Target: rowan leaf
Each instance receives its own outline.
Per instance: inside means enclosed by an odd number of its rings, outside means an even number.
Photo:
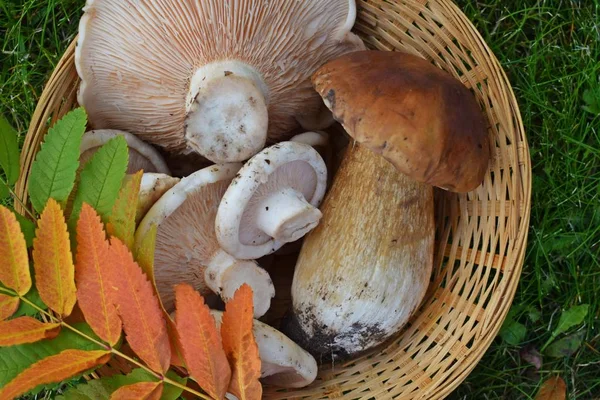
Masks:
[[[75,271],[78,304],[86,320],[97,335],[112,346],[118,342],[121,335],[121,322],[116,309],[109,296],[110,292],[109,286],[109,245],[100,218],[92,207],[84,202],[77,226],[77,240],[78,244],[77,251]]]
[[[74,223],[78,218],[83,203],[87,203],[95,209],[105,221],[110,214],[114,204],[119,194],[119,190],[127,168],[128,160],[128,149],[126,141],[123,136],[120,135],[110,140],[95,153],[90,161],[86,164],[81,172],[76,196],[74,200],[71,221]]]
[[[127,340],[132,350],[154,371],[163,373],[168,370],[171,355],[165,320],[157,298],[149,281],[133,258],[127,247],[118,238],[111,238],[110,253],[109,282],[112,290],[111,298],[115,305],[122,321],[124,330],[127,336]]]
[[[31,248],[33,244],[33,240],[35,237],[35,230],[36,228],[35,223],[21,215],[13,211],[13,213],[19,223],[26,242],[27,248]]]
[[[216,399],[223,399],[227,391],[231,377],[231,371],[214,319],[204,301],[203,297],[190,286],[186,284],[180,284],[175,287],[176,303],[176,315],[175,320],[177,332],[182,348],[183,356],[189,373],[205,392]]]
[[[14,314],[17,310],[19,306],[20,301],[18,297],[8,296],[9,295],[0,294],[0,322],[8,318]]]
[[[118,197],[108,218],[107,230],[110,235],[118,238],[126,244],[129,249],[133,248],[134,237],[136,225],[136,216],[138,199],[143,171],[140,171],[132,175],[127,175],[123,181]]]
[[[106,363],[110,358],[112,354],[108,351],[94,351],[66,350],[56,355],[51,356],[35,363],[25,370],[0,390],[0,398],[9,399],[17,397],[38,385],[56,382],[60,382],[82,372]]]
[[[33,343],[43,339],[51,339],[57,336],[61,328],[60,323],[44,323],[30,317],[21,317],[14,319],[0,322],[0,346],[10,346],[28,343]]]
[[[20,226],[14,214],[6,207],[0,205],[0,259],[2,262],[0,265],[0,281],[5,286],[12,289],[20,295],[26,294],[30,289],[32,284],[29,269],[29,263],[26,242]]]
[[[69,235],[63,212],[60,206],[54,199],[50,199],[39,220],[34,241],[33,255],[36,284],[41,298],[48,307],[64,317],[69,315],[72,311],[76,301],[76,289],[74,279],[74,266],[70,246]]]
[[[18,132],[15,130],[4,116],[0,115],[0,167],[4,170],[7,180],[8,185],[14,185],[18,179],[20,171],[20,165],[19,156],[20,154],[18,144]]]
[[[232,376],[229,391],[240,400],[247,400],[262,399],[262,387],[259,381],[261,373],[261,362],[257,344],[253,332],[253,295],[251,287],[244,283],[236,292],[231,300],[226,304],[222,319],[221,332],[223,346],[232,371]]]
[[[21,372],[28,368],[33,364],[45,358],[59,353],[68,349],[91,350],[101,350],[102,348],[88,339],[83,337],[68,329],[63,329],[56,338],[48,340],[43,340],[38,342],[7,347],[0,347],[0,388],[4,386]],[[96,336],[86,323],[77,323],[72,326],[89,337],[96,338]],[[44,386],[35,389],[32,393],[39,392]],[[57,385],[46,385],[51,389]]]
[[[20,302],[19,307],[13,317],[28,316],[34,316],[39,313],[38,309],[44,310],[44,312],[48,308],[45,304],[41,299],[38,291],[35,285],[35,281],[34,279],[32,289],[23,297],[36,306],[36,308],[24,301]]]
[[[542,386],[535,399],[538,400],[566,400],[566,385],[563,379],[559,376],[555,376],[543,382]]]
[[[40,214],[51,197],[61,204],[65,202],[73,188],[79,163],[81,140],[86,128],[87,116],[82,107],[68,113],[51,128],[45,138],[31,168],[28,187],[30,198],[34,208]]]
[[[124,386],[120,388],[111,395],[110,400],[156,400],[160,399],[163,390],[163,386],[161,382],[140,382],[135,384]]]

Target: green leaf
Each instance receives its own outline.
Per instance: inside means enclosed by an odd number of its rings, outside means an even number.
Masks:
[[[554,342],[546,348],[544,354],[549,355],[547,356],[558,358],[567,357],[572,355],[580,348],[585,336],[585,331],[581,331],[565,337],[559,340]]]
[[[34,343],[0,348],[0,387],[4,386],[20,373],[34,363],[49,356],[57,354],[66,349],[95,350],[103,350],[99,346],[68,329],[63,329],[57,337],[51,340],[44,340]],[[79,330],[89,336],[99,340],[88,325],[84,323],[73,324]],[[61,384],[53,384],[51,385],[42,385],[34,389],[31,393],[39,393],[42,389],[46,388],[59,386]]]
[[[35,233],[36,227],[35,223],[18,213],[14,211],[13,212],[21,227],[21,231],[23,232],[25,239],[27,247],[30,248],[33,246],[33,240],[35,237]]]
[[[116,375],[109,377],[105,377],[80,384],[67,390],[62,396],[56,397],[56,400],[108,400],[111,394],[119,388],[124,386],[141,382],[154,381],[159,381],[152,375],[143,369],[139,368],[133,370],[129,375]],[[183,390],[171,385],[165,384],[161,400],[176,400],[181,394]],[[167,377],[183,385],[187,383],[187,378],[181,378],[172,371],[168,371]]]
[[[30,301],[38,307],[44,310],[47,310],[47,307],[41,299],[38,291],[34,285],[31,290],[23,297]],[[13,317],[28,316],[34,316],[38,314],[37,308],[36,309],[25,302],[21,300],[19,307]]]
[[[10,192],[7,186],[0,180],[0,200],[3,200],[9,197],[10,193]]]
[[[4,170],[7,180],[8,185],[14,185],[18,179],[20,171],[20,165],[19,158],[20,156],[18,144],[18,133],[10,124],[4,116],[0,115],[0,166]]]
[[[78,167],[81,140],[86,128],[87,116],[82,107],[72,111],[54,125],[46,135],[32,167],[28,186],[30,198],[36,212],[41,213],[49,198],[53,198],[59,202],[64,204],[73,188]]]
[[[122,182],[125,175],[128,163],[128,148],[127,143],[123,136],[118,136],[110,140],[97,151],[82,170],[70,220],[73,225],[77,220],[82,206],[84,202],[92,206],[105,221],[107,216],[111,213],[114,204],[119,194]]]
[[[558,325],[552,334],[553,339],[562,333],[563,333],[569,330],[569,329],[582,323],[587,315],[588,314],[589,306],[587,303],[582,305],[574,306],[567,310],[562,313],[559,321]]]
[[[522,324],[518,322],[511,318],[507,318],[501,328],[499,334],[505,342],[509,344],[515,346],[520,344],[525,338],[527,331],[526,327]]]
[[[531,322],[535,323],[541,319],[541,313],[536,307],[532,306],[528,306],[526,309],[527,315]]]
[[[586,111],[593,114],[600,114],[600,87],[595,90],[595,91],[591,89],[585,90],[583,94],[583,99],[586,104],[583,108]]]

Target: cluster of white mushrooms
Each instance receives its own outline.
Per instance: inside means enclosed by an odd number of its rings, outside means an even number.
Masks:
[[[174,285],[185,281],[206,296],[217,294],[226,302],[244,282],[253,288],[255,319],[265,315],[276,292],[269,274],[254,261],[302,238],[318,225],[323,213],[318,209],[327,188],[327,165],[315,147],[325,156],[329,144],[327,134],[320,132],[335,121],[312,86],[310,76],[323,64],[342,55],[364,49],[362,41],[351,32],[356,15],[355,0],[305,0],[301,1],[227,0],[184,1],[160,0],[88,0],[80,24],[75,60],[81,82],[77,100],[87,111],[92,130],[86,133],[80,152],[83,165],[102,144],[119,134],[125,137],[129,147],[129,173],[144,170],[137,215],[136,247],[151,227],[156,225],[155,276],[160,296],[168,312],[174,308]],[[317,368],[314,358],[282,334],[256,320],[264,378],[275,385],[300,388],[315,380]],[[172,156],[185,159],[191,155],[203,161],[184,176],[174,177],[165,160]]]

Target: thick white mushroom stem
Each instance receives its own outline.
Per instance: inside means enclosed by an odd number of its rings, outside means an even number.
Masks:
[[[212,258],[204,272],[206,285],[214,292],[220,295],[222,299],[226,302],[232,298],[238,288],[247,283],[252,289],[253,293],[254,311],[254,318],[260,318],[267,312],[270,307],[271,300],[275,295],[275,291],[273,283],[268,273],[255,262],[246,260],[238,260],[233,257],[221,249]]]
[[[295,241],[301,238],[307,233],[317,226],[322,216],[320,210],[309,203],[302,194],[291,188],[284,188],[263,199],[261,206],[258,208],[257,225],[261,230],[278,241],[287,243]]]
[[[249,65],[234,60],[208,64],[198,69],[192,78],[186,105],[187,116],[185,136],[189,147],[208,159],[216,163],[246,161],[265,147],[268,125],[268,87],[258,72]]]

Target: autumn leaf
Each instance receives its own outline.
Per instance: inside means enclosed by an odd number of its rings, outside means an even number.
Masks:
[[[143,171],[140,171],[133,175],[127,175],[123,181],[118,197],[113,207],[112,212],[108,219],[107,230],[110,235],[118,238],[126,244],[128,248],[132,248],[133,244],[136,225],[136,216],[138,199]]]
[[[180,284],[175,287],[176,303],[176,313],[175,322],[182,349],[184,359],[189,373],[205,392],[216,399],[223,399],[228,389],[231,376],[231,371],[216,326],[215,321],[210,312],[209,308],[205,305],[203,297],[190,286],[186,284]]]
[[[14,314],[17,310],[19,306],[20,301],[18,297],[14,297],[0,294],[0,322],[8,318]]]
[[[74,266],[70,246],[69,236],[63,212],[59,204],[54,200],[50,198],[38,222],[34,244],[33,254],[36,285],[42,300],[48,307],[64,317],[70,314],[76,302],[76,289],[74,279]]]
[[[0,346],[10,346],[28,343],[32,343],[44,339],[50,339],[56,337],[60,330],[60,323],[44,323],[30,317],[21,317],[18,318],[0,322]]]
[[[35,387],[39,385],[63,381],[77,374],[95,367],[107,363],[111,356],[111,353],[107,351],[90,351],[74,350],[70,349],[53,356],[48,357],[30,366],[0,390],[0,398],[5,399],[10,399],[15,398]]]
[[[5,286],[16,291],[20,295],[24,295],[28,292],[32,285],[31,278],[29,271],[29,265],[26,242],[18,222],[14,214],[4,206],[0,206],[0,260],[4,261],[0,265],[0,281]]]
[[[251,287],[244,283],[236,292],[233,297],[226,305],[222,319],[221,332],[223,347],[232,370],[232,376],[229,391],[240,400],[253,400],[262,398],[262,387],[259,381],[261,370],[261,364],[257,344],[253,334],[253,295]]]
[[[110,290],[108,286],[109,256],[109,244],[100,218],[92,207],[84,202],[77,225],[77,240],[78,244],[75,271],[75,277],[77,285],[77,300],[87,322],[98,336],[111,345],[116,344],[121,336],[121,322],[114,304],[108,297]]]
[[[168,371],[171,354],[165,321],[157,299],[154,294],[152,286],[132,256],[127,247],[117,238],[111,238],[110,253],[109,282],[112,289],[111,297],[121,318],[128,342],[132,350],[152,369],[157,372],[164,372]]]
[[[538,400],[566,400],[566,385],[563,379],[559,376],[554,376],[543,383],[543,384],[535,399]]]
[[[159,400],[162,394],[163,388],[163,384],[160,382],[142,382],[125,386],[120,388],[111,395],[110,400]]]

